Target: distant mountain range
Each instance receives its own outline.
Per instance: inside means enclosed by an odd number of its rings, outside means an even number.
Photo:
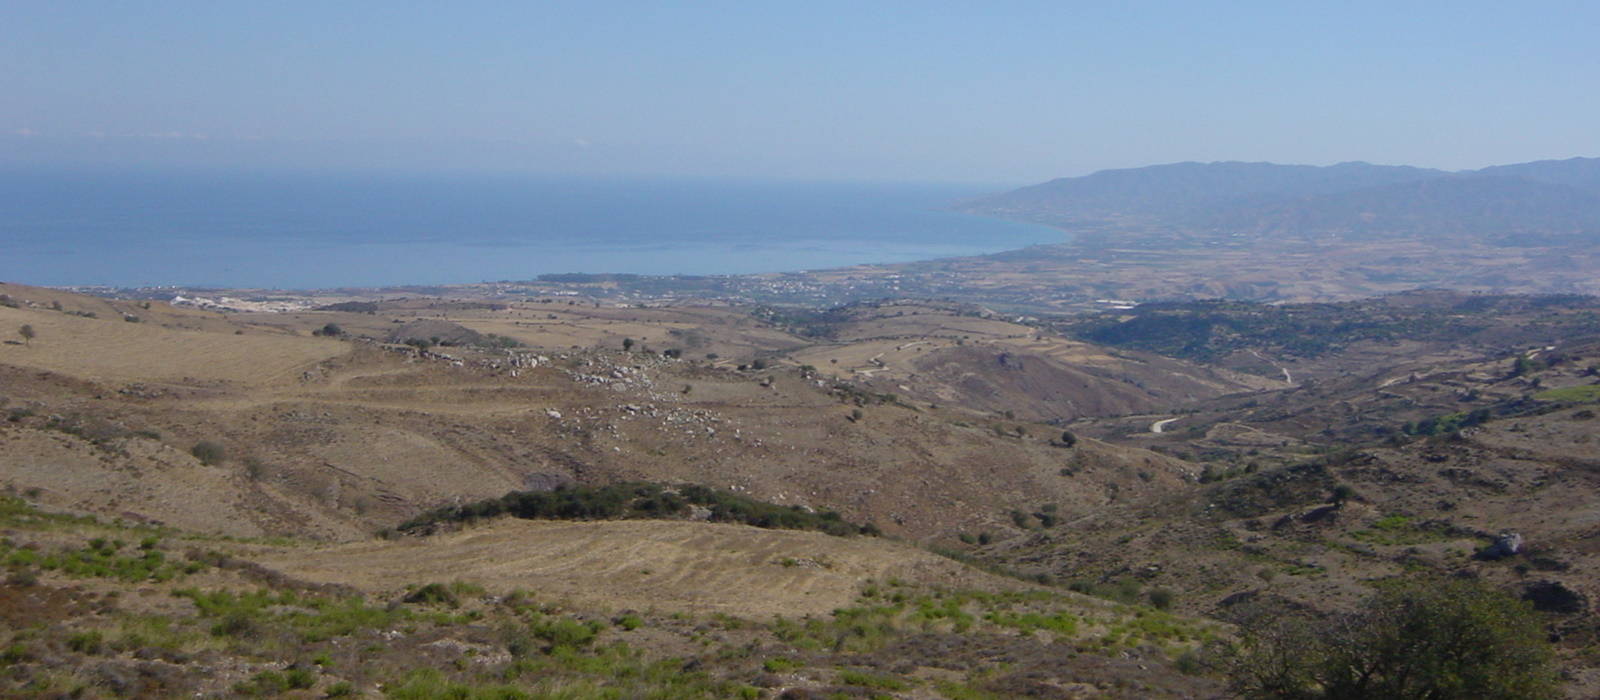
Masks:
[[[1098,172],[1087,176],[1061,179],[962,202],[951,208],[969,213],[1048,224],[1075,231],[1129,231],[1159,229],[1193,235],[1366,238],[1395,236],[1499,238],[1503,244],[1600,241],[1600,158],[1576,158],[1559,161],[1542,161],[1457,172],[1353,162],[1324,167],[1241,162],[1185,163]]]

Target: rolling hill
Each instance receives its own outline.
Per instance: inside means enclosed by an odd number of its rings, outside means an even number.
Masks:
[[[1593,655],[1593,502],[1594,357],[1600,356],[1600,310],[1594,299],[1421,292],[1339,304],[1167,303],[1084,317],[1019,317],[953,301],[879,300],[820,310],[719,305],[621,306],[553,299],[384,298],[272,313],[223,313],[7,285],[0,325],[36,331],[0,346],[0,511],[6,595],[18,630],[0,641],[21,679],[6,688],[113,695],[179,691],[261,694],[339,688],[542,688],[553,678],[593,689],[644,683],[650,663],[688,670],[699,694],[777,697],[788,691],[917,697],[1212,697],[1222,689],[1214,669],[1240,604],[1269,605],[1290,615],[1337,616],[1389,581],[1428,574],[1472,579],[1523,598],[1557,639],[1572,693],[1600,688]],[[650,481],[670,495],[700,484],[796,513],[834,511],[889,537],[842,537],[706,522],[673,509],[665,520],[488,520],[403,533],[396,526],[424,512],[506,495]],[[1509,555],[1484,554],[1511,532],[1522,545]]]
[[[1153,492],[1182,492],[1195,477],[1187,463],[1143,450],[1064,436],[1057,425],[983,408],[970,387],[943,405],[919,397],[935,390],[916,360],[947,352],[1014,359],[967,368],[970,375],[1004,374],[1016,359],[1074,377],[1061,392],[1084,392],[1144,375],[1152,388],[1125,391],[1121,401],[1152,407],[1174,386],[1199,398],[1236,389],[1226,374],[1176,362],[1112,357],[1083,344],[1040,341],[1032,328],[934,304],[856,310],[824,339],[796,335],[760,315],[722,308],[592,308],[545,303],[485,304],[416,299],[288,313],[224,314],[9,286],[0,324],[34,329],[33,337],[0,345],[1,560],[6,694],[71,693],[91,697],[186,694],[293,695],[519,693],[621,687],[685,697],[838,693],[973,697],[1050,693],[1112,697],[1183,697],[1216,691],[1218,680],[1179,670],[1175,661],[1218,633],[1218,625],[1145,607],[1131,608],[960,564],[963,551],[1025,531],[1029,511],[1073,518]],[[492,522],[423,537],[379,533],[426,510],[525,490],[640,480],[708,484],[795,510],[834,509],[912,543],[689,521]],[[473,331],[459,337],[493,344],[420,347],[387,342],[393,329],[445,330],[446,323]],[[920,344],[892,362],[879,358],[913,334]],[[115,314],[127,303],[143,312],[136,322]],[[918,544],[954,547],[939,557]]]

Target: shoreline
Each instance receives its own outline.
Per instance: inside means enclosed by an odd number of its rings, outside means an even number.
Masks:
[[[545,274],[592,270],[667,278],[777,274],[983,255],[1065,240],[1057,228],[950,210],[950,202],[983,191],[976,186],[879,183],[704,182],[665,178],[623,182],[551,177],[275,178],[240,173],[209,179],[186,175],[92,177],[85,174],[33,179],[6,176],[0,169],[0,184],[15,200],[0,215],[0,229],[8,232],[8,255],[0,263],[0,278],[37,286],[114,289],[182,288],[307,290],[464,285],[496,280],[533,280]]]

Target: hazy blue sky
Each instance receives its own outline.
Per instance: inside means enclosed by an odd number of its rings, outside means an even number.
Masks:
[[[890,2],[403,2],[0,0],[0,166],[85,163],[339,168],[512,169],[545,172],[936,180],[1019,184],[1104,169],[1190,160],[1250,160],[1318,164],[1354,160],[1458,169],[1600,153],[1600,3],[1590,2]]]

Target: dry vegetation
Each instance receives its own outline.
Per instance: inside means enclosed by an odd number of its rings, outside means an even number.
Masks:
[[[1054,503],[1065,513],[1087,512],[1130,494],[1176,488],[1189,476],[1185,464],[1089,441],[1070,449],[1057,444],[1061,432],[1025,408],[1010,414],[992,406],[1028,388],[951,393],[908,376],[910,365],[884,377],[837,375],[805,367],[804,352],[852,355],[887,341],[876,338],[818,343],[727,309],[616,309],[538,301],[514,305],[410,300],[386,303],[380,313],[320,312],[242,316],[209,331],[74,317],[40,306],[0,310],[8,321],[29,322],[40,330],[36,343],[0,348],[12,368],[6,431],[10,457],[0,470],[19,490],[37,489],[43,502],[228,534],[360,538],[438,504],[493,497],[535,483],[641,480],[703,483],[787,505],[830,508],[896,535],[952,540],[961,532],[1014,531],[1008,511]],[[523,348],[435,347],[430,353],[384,342],[393,328],[446,317],[453,326],[517,339]],[[989,336],[967,327],[972,343],[947,352],[1002,358],[1019,355],[1006,344],[1027,328],[981,318]],[[527,318],[563,313],[599,347],[539,346],[543,325]],[[1121,380],[1097,376],[1069,392],[1087,403]],[[1029,363],[1066,367],[1116,360],[1088,356],[1054,359],[1038,352]],[[125,354],[67,329],[127,343],[129,334],[151,346]],[[1193,380],[1150,372],[1213,393],[1234,386],[1199,374]],[[199,442],[217,443],[226,455],[207,465],[188,453]],[[341,339],[309,336],[332,323],[343,331]],[[1157,399],[1136,391],[1128,400],[1146,406]],[[1070,415],[1071,395],[1049,399]],[[860,337],[875,322],[865,318],[850,333]],[[905,331],[888,322],[881,331],[898,335]],[[638,344],[623,352],[622,337]]]
[[[985,574],[908,545],[865,537],[839,538],[817,533],[765,530],[744,526],[670,521],[540,522],[501,520],[490,525],[433,537],[343,544],[311,550],[296,549],[263,556],[256,560],[298,579],[347,585],[374,595],[394,595],[396,570],[415,580],[462,580],[497,594],[534,586],[542,597],[571,601],[579,607],[651,610],[666,613],[723,613],[749,618],[821,616],[854,603],[863,581],[896,579],[922,587],[982,590],[1019,590],[1021,584]]]
[[[0,324],[35,331],[0,347],[0,482],[10,494],[5,557],[13,577],[0,594],[38,608],[7,631],[9,692],[126,696],[197,693],[279,695],[491,696],[808,697],[1209,697],[1221,692],[1198,647],[1226,629],[1166,611],[1225,617],[1245,599],[1331,613],[1358,605],[1374,582],[1428,571],[1466,575],[1531,599],[1563,638],[1571,689],[1591,689],[1593,512],[1593,340],[1580,333],[1588,307],[1526,307],[1465,341],[1423,337],[1356,341],[1318,355],[1244,337],[1203,363],[1070,339],[1051,324],[943,302],[866,303],[818,315],[720,306],[618,307],[581,299],[359,299],[330,309],[232,315],[7,286]],[[378,538],[377,534],[427,510],[526,491],[632,481],[707,485],[787,507],[832,511],[883,530],[890,539],[846,538],[685,521],[561,522],[490,521],[427,537]],[[1499,561],[1473,559],[1503,530],[1522,534],[1527,550]],[[71,551],[100,567],[77,571],[40,555]]]

